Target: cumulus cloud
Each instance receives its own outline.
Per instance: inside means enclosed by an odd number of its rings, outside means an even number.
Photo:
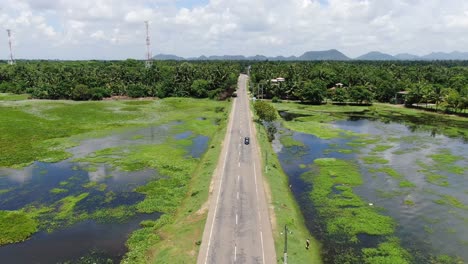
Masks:
[[[374,50],[390,53],[411,52],[419,55],[433,51],[467,50],[468,39],[465,35],[468,28],[468,2],[464,0],[389,0],[385,1],[373,0],[217,0],[183,1],[145,0],[0,0],[0,24],[13,30],[15,37],[14,46],[17,56],[22,58],[107,59],[144,58],[145,32],[143,21],[150,20],[153,53],[171,53],[182,56],[192,56],[221,54],[268,55],[299,55],[306,51],[336,48],[353,57]],[[7,41],[0,42],[0,50],[7,50]],[[52,46],[53,50],[43,51]]]

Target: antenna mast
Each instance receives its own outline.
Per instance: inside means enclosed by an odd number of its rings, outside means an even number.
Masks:
[[[15,63],[13,56],[12,47],[11,34],[11,30],[9,29],[6,30],[8,34],[9,43],[10,55],[8,62],[9,66],[10,65],[16,64]]]
[[[150,44],[149,26],[149,22],[147,21],[145,21],[146,33],[146,45],[147,49],[146,54],[146,60],[145,65],[147,68],[151,67],[152,63],[152,56]]]

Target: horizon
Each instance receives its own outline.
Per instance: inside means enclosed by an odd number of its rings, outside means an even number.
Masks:
[[[4,31],[0,35],[0,49],[4,51],[0,59],[7,59],[9,53],[6,29],[12,29],[14,59],[75,60],[101,60],[144,59],[146,50],[144,20],[150,21],[151,54],[172,54],[186,58],[204,56],[221,56],[228,54],[247,56],[263,55],[268,57],[283,56],[299,56],[308,51],[324,51],[333,47],[352,59],[373,51],[393,55],[405,53],[423,56],[433,52],[465,52],[468,42],[468,3],[464,0],[411,2],[393,0],[384,3],[376,0],[290,0],[284,1],[248,0],[180,0],[169,2],[162,0],[150,1],[144,0],[126,1],[98,0],[67,1],[41,0],[0,0],[3,5],[0,11],[0,22]]]

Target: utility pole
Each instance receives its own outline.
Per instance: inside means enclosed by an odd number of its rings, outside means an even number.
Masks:
[[[288,230],[287,229],[287,225],[285,225],[285,229],[284,231],[285,235],[285,239],[284,254],[284,264],[287,264],[287,234]]]
[[[146,49],[147,47],[146,53],[146,57],[145,66],[146,68],[150,68],[152,64],[152,56],[150,44],[149,26],[149,22],[147,21],[145,21],[146,33]]]
[[[11,31],[10,29],[6,29],[8,36],[9,43],[10,55],[8,62],[9,66],[10,65],[16,64],[15,63],[13,56],[12,46],[11,35]]]

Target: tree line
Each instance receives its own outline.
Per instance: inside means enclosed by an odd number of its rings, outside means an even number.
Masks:
[[[256,96],[277,100],[286,99],[295,100],[315,104],[319,104],[327,100],[338,103],[346,103],[367,104],[375,101],[387,103],[396,103],[400,101],[410,106],[414,104],[434,104],[436,109],[442,109],[452,112],[464,112],[468,106],[468,62],[364,62],[268,62],[252,63],[250,71],[253,91]],[[281,76],[285,81],[271,81]],[[406,91],[400,94],[396,93]]]
[[[227,97],[235,88],[240,70],[240,64],[231,62],[168,62],[155,61],[150,68],[146,68],[144,62],[130,59],[123,61],[21,61],[14,65],[0,64],[0,92],[27,93],[33,98],[44,99],[100,100],[105,97],[116,96],[143,97],[183,97],[210,98]]]

